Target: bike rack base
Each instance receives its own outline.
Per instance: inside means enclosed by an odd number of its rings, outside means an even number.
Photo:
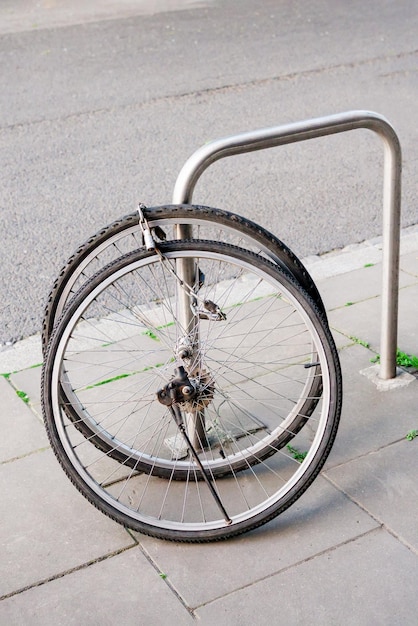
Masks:
[[[367,378],[376,385],[379,391],[386,391],[407,386],[412,382],[416,380],[414,376],[402,370],[401,368],[397,368],[396,377],[391,379],[385,380],[380,377],[380,370],[379,365],[375,365],[359,371],[361,372],[359,373]]]

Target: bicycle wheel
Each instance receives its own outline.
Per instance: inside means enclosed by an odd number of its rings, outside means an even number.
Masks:
[[[230,241],[254,250],[266,256],[296,278],[325,314],[321,298],[311,277],[300,261],[285,244],[257,224],[235,214],[207,207],[188,205],[175,205],[144,209],[145,216],[154,233],[161,233],[159,229],[164,229],[164,237],[173,238],[174,224],[190,224],[196,234],[202,236],[211,235],[218,240]],[[125,252],[141,247],[143,245],[138,213],[134,213],[117,221],[100,231],[79,248],[62,270],[48,299],[44,317],[42,340],[44,355],[54,323],[61,313],[67,301],[91,276],[108,262],[120,256]],[[313,411],[316,400],[321,394],[320,377],[312,377],[311,402]],[[106,438],[95,435],[96,444],[104,450],[108,450]],[[110,450],[112,454],[122,462],[124,458],[122,452]],[[302,413],[299,417],[299,428],[303,427],[306,421]],[[294,435],[288,432],[288,441]],[[295,422],[293,432],[297,432]],[[83,432],[87,432],[84,425]]]
[[[310,275],[301,262],[285,244],[265,229],[248,219],[227,211],[194,205],[170,205],[143,209],[143,213],[152,229],[169,240],[175,239],[173,228],[174,224],[190,224],[193,228],[193,236],[198,239],[211,239],[234,244],[261,254],[291,273],[313,299],[321,310],[325,311],[320,295]],[[42,343],[44,355],[55,323],[59,318],[67,302],[83,284],[98,271],[113,260],[143,245],[138,212],[125,216],[99,231],[78,248],[61,270],[49,295],[43,318]]]
[[[161,255],[141,250],[125,255],[94,276],[68,304],[52,338],[43,371],[42,394],[45,423],[54,452],[74,484],[95,506],[117,521],[140,532],[167,539],[198,541],[218,539],[238,534],[265,523],[286,509],[304,492],[321,469],[335,438],[341,407],[342,385],[337,353],[326,322],[315,304],[288,274],[258,255],[226,244],[202,241],[162,243]],[[185,329],[179,321],[178,297],[180,286],[175,264],[184,259],[194,259],[196,281],[187,288],[193,313],[193,328]],[[185,392],[169,406],[161,400],[178,381],[179,363],[183,363],[190,399]],[[194,448],[184,436],[186,422],[192,415],[204,422],[204,435]],[[312,378],[321,379],[322,397],[311,403]],[[195,345],[198,336],[198,353],[184,355],[184,346]],[[97,450],[95,438],[106,442],[108,449]],[[300,414],[308,425],[298,432]],[[292,447],[286,446],[289,432],[293,436]],[[305,457],[301,464],[295,457]],[[114,458],[120,451],[122,460]]]

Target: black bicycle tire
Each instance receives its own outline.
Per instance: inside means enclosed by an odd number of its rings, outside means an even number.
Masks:
[[[281,272],[289,290],[297,297],[302,297],[307,304],[311,321],[317,329],[330,364],[331,383],[332,389],[331,413],[320,445],[308,469],[303,475],[303,479],[292,489],[284,500],[271,506],[251,519],[229,527],[199,533],[181,532],[151,527],[143,523],[134,523],[105,502],[99,501],[95,493],[88,489],[69,461],[56,431],[55,424],[47,399],[51,390],[51,369],[54,357],[54,351],[58,344],[65,325],[66,317],[70,317],[74,303],[67,308],[51,339],[51,347],[42,374],[42,390],[44,414],[48,435],[55,453],[57,457],[70,479],[89,501],[106,514],[120,523],[150,535],[166,539],[181,541],[198,541],[218,540],[237,535],[257,527],[269,521],[281,513],[297,500],[313,481],[323,466],[331,448],[336,435],[341,407],[342,397],[342,381],[337,352],[327,324],[320,310],[293,279],[267,261],[247,251],[239,251],[240,256],[249,255],[268,272],[268,266],[273,267],[275,272]],[[200,246],[211,246],[217,250],[228,248],[231,255],[233,247],[213,242],[199,242]],[[181,247],[196,246],[196,242],[183,242],[176,244]]]

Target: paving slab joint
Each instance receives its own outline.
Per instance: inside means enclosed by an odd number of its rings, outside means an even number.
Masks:
[[[176,588],[169,578],[169,574],[163,573],[161,569],[157,563],[139,539],[137,543],[138,548],[154,570],[155,570],[162,580],[167,586],[175,597],[179,602],[187,611],[192,618],[196,620],[195,608],[191,607],[183,597],[179,590],[176,589]],[[133,538],[135,538],[134,534],[130,533]]]

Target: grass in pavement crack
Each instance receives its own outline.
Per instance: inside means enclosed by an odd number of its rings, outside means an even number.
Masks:
[[[114,382],[118,380],[130,377],[157,368],[163,367],[166,364],[162,363],[158,363],[151,366],[144,367],[143,369],[127,373],[123,373],[107,379],[102,380],[90,385],[83,387],[78,391],[92,389],[100,386]]]
[[[370,348],[370,344],[369,343],[354,336],[350,336],[349,339],[353,341],[353,342],[366,348]]]
[[[20,398],[27,404],[29,403],[30,399],[26,392],[25,392],[21,390],[16,390],[16,393],[19,398]]]
[[[307,454],[307,451],[303,452],[301,452],[289,444],[286,447],[292,455],[294,459],[300,463],[304,460]]]
[[[396,364],[400,366],[418,368],[418,357],[414,355],[409,355],[397,348],[396,359]],[[380,363],[380,354],[378,354],[370,360],[373,363]]]

